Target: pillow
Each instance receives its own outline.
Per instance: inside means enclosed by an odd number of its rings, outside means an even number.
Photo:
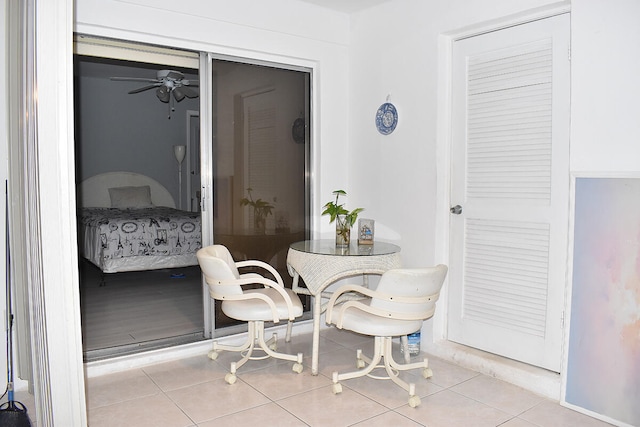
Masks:
[[[140,186],[116,187],[108,189],[112,208],[128,209],[135,208],[147,208],[152,206],[150,191],[150,187],[148,186]]]

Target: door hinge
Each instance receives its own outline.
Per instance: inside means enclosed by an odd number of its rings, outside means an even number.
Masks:
[[[562,311],[561,314],[560,318],[561,322],[561,328],[564,329],[565,327],[565,311]]]
[[[570,45],[567,49],[567,58],[570,63],[571,61],[571,47]]]

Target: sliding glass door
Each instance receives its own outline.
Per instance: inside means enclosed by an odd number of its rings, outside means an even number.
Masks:
[[[211,113],[213,124],[211,128],[211,157],[213,242],[227,246],[236,261],[247,259],[258,259],[271,264],[278,270],[287,285],[291,286],[291,278],[286,269],[287,251],[290,243],[308,238],[309,232],[309,187],[307,179],[309,166],[309,140],[308,126],[310,74],[307,70],[295,70],[223,60],[213,59],[211,63]],[[214,329],[224,328],[234,323],[215,308]]]

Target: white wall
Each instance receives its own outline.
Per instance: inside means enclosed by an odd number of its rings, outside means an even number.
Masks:
[[[576,173],[593,172],[640,172],[640,59],[638,46],[640,39],[640,3],[636,0],[572,0],[572,97],[571,118],[572,122],[571,149],[571,170]]]

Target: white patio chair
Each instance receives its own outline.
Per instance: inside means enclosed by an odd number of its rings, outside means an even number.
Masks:
[[[356,353],[358,371],[346,373],[333,372],[333,391],[335,395],[343,391],[339,381],[365,376],[377,379],[390,379],[409,393],[409,405],[414,408],[420,404],[420,398],[415,393],[415,384],[406,382],[398,377],[400,370],[421,369],[424,379],[433,376],[426,357],[421,362],[399,364],[392,358],[392,338],[403,337],[420,329],[424,320],[433,316],[440,291],[448,270],[446,265],[438,265],[434,267],[417,269],[395,269],[384,272],[376,289],[372,290],[358,285],[343,285],[334,292],[327,306],[326,319],[327,324],[334,324],[337,328],[375,337],[374,356],[368,359],[359,348]],[[340,296],[348,292],[359,293],[366,299],[338,302]],[[386,376],[373,375],[372,371],[377,368],[385,368]]]
[[[222,301],[221,309],[228,317],[248,323],[248,337],[246,342],[239,346],[231,346],[214,341],[209,357],[215,361],[220,351],[239,351],[243,356],[239,361],[231,363],[230,372],[224,377],[227,383],[232,384],[236,382],[236,371],[249,360],[257,360],[272,357],[295,362],[292,370],[299,374],[303,369],[303,354],[292,355],[277,352],[277,334],[273,333],[271,340],[265,341],[264,334],[264,323],[270,321],[277,323],[282,319],[292,321],[303,314],[303,306],[298,296],[289,289],[285,288],[281,277],[271,265],[259,260],[251,260],[235,262],[226,247],[222,245],[213,245],[200,249],[197,253],[198,262],[208,284],[211,297]],[[257,267],[270,273],[274,277],[275,281],[255,272],[240,274],[238,270],[246,267]],[[265,355],[253,356],[254,348],[264,351]]]

